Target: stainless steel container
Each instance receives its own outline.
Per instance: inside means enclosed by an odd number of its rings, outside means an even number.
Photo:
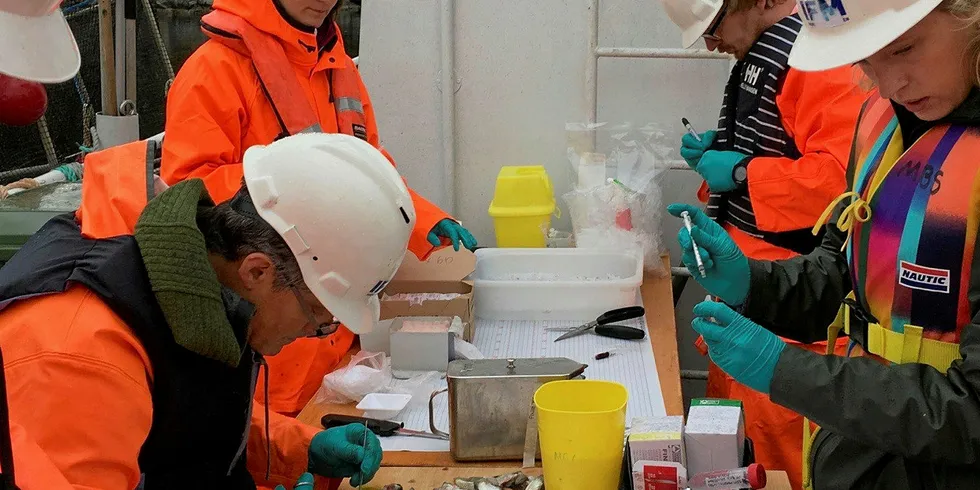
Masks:
[[[462,461],[522,460],[528,420],[532,406],[533,394],[541,385],[550,381],[570,379],[579,376],[587,366],[566,358],[536,358],[532,359],[498,359],[458,360],[450,363],[447,371],[450,424],[450,452],[455,460]]]

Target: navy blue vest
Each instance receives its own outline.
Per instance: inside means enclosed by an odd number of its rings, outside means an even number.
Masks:
[[[777,93],[788,69],[788,55],[803,24],[796,14],[785,18],[765,31],[751,48],[744,59],[736,63],[727,85],[718,126],[718,135],[711,149],[718,150],[736,151],[756,157],[786,157],[795,159],[801,156],[793,140],[784,130],[776,100]],[[819,242],[819,238],[811,235],[809,228],[789,232],[775,233],[765,232],[758,229],[748,190],[744,187],[731,192],[710,194],[706,214],[719,221],[727,223],[750,235],[778,246],[802,253],[809,253]]]
[[[154,296],[138,246],[133,235],[95,240],[84,238],[72,213],[54,217],[44,225],[0,271],[0,309],[22,297],[64,292],[71,283],[84,285],[95,293],[131,328],[149,356],[153,374],[151,389],[153,411],[151,428],[138,456],[144,489],[205,488],[255,490],[255,483],[246,469],[245,446],[250,425],[252,401],[259,356],[246,346],[238,367],[232,367],[192,352],[177,344]],[[250,311],[230,295],[226,295],[225,306],[240,344],[244,346]]]

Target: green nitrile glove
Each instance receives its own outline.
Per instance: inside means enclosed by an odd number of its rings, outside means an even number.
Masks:
[[[681,144],[680,153],[692,170],[695,170],[703,155],[710,147],[713,143],[717,135],[717,131],[712,130],[699,134],[700,142],[691,133],[685,133],[681,140]]]
[[[472,251],[477,247],[477,242],[470,232],[453,219],[443,219],[434,226],[427,236],[429,242],[434,246],[438,246],[442,245],[441,238],[447,239],[452,245],[455,251],[460,251],[460,242],[468,250]]]
[[[721,151],[709,150],[704,153],[695,169],[704,179],[712,192],[730,192],[738,187],[734,179],[734,167],[746,159],[751,157],[747,155],[739,152],[731,151]]]
[[[702,335],[708,347],[710,357],[713,362],[737,381],[761,393],[769,394],[776,364],[787,345],[778,336],[739,314],[723,303],[706,301],[697,305],[694,309],[695,318],[692,323],[693,328]]]
[[[315,484],[314,477],[311,473],[303,473],[297,481],[292,490],[312,490]],[[274,490],[286,490],[286,488],[282,485],[277,485]]]
[[[692,229],[690,233],[683,225],[678,233],[678,239],[682,252],[682,261],[695,279],[699,283],[711,294],[734,306],[742,305],[748,295],[750,275],[748,260],[725,230],[699,208],[688,204],[672,204],[666,209],[674,216],[680,218],[683,211],[687,211],[692,221]],[[701,277],[691,243],[692,236],[697,246],[707,277]]]
[[[313,438],[309,447],[309,470],[315,474],[332,478],[350,477],[350,485],[355,487],[371,480],[379,469],[382,458],[382,451],[379,439],[362,424],[349,424],[344,426],[331,428],[318,433]]]

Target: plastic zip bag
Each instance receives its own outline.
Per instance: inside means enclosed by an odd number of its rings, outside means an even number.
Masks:
[[[392,373],[390,359],[383,352],[375,353],[364,351],[358,351],[351,359],[348,365],[325,375],[322,384],[315,396],[316,403],[332,403],[343,404],[360,401],[367,394],[385,392],[392,383]]]
[[[602,123],[568,123],[566,127],[568,160],[574,175],[572,190],[563,195],[573,227],[575,246],[582,248],[603,248],[619,250],[633,250],[642,257],[645,270],[663,277],[668,275],[660,256],[665,252],[661,230],[664,210],[661,185],[666,175],[673,150],[669,134],[653,125],[635,127],[629,124],[613,125]]]

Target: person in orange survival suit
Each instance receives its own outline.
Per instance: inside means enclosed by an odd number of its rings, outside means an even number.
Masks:
[[[76,488],[123,489],[220,488],[249,490],[259,485],[288,485],[292,489],[337,488],[346,476],[354,487],[373,478],[383,458],[379,440],[362,423],[321,430],[271,412],[253,401],[256,379],[264,369],[264,355],[271,355],[296,338],[328,328],[338,318],[357,332],[372,328],[380,309],[377,294],[398,270],[416,217],[410,195],[400,176],[376,148],[356,138],[337,134],[300,134],[245,152],[243,187],[229,202],[213,204],[201,179],[186,180],[156,194],[152,177],[157,145],[152,140],[132,143],[87,155],[79,211],[51,218],[0,270],[0,344],[4,349],[11,422],[28,433],[47,460],[30,462],[38,472],[45,461]],[[355,236],[371,240],[360,248],[345,246]]]
[[[846,188],[845,172],[856,123],[866,93],[857,86],[855,73],[848,67],[812,74],[789,68],[787,58],[802,24],[792,0],[661,0],[669,17],[683,30],[682,43],[688,48],[703,39],[709,49],[731,54],[737,59],[725,92],[718,129],[697,135],[687,134],[682,138],[681,156],[706,180],[697,194],[707,205],[707,214],[721,223],[748,257],[767,260],[783,259],[811,252],[821,240],[810,233],[825,207]],[[758,460],[768,468],[786,470],[795,489],[801,486],[802,417],[769,401],[768,397],[739,384],[709,361],[708,397],[739,399],[744,403],[747,435],[754,441]],[[827,347],[818,343],[807,347],[823,354]],[[846,340],[835,346],[839,354],[846,352]]]
[[[210,39],[185,62],[169,92],[161,172],[161,177],[170,184],[195,176],[203,179],[216,203],[232,197],[242,176],[241,162],[243,150],[253,144],[267,144],[284,135],[307,131],[339,132],[356,136],[381,149],[374,113],[365,87],[352,60],[347,56],[334,18],[340,6],[339,0],[214,0],[213,11],[202,18],[202,28]],[[353,335],[343,327],[326,339],[301,339],[268,360],[271,372],[270,409],[291,416],[301,411],[320,386],[324,375],[335,369],[353,343]],[[459,242],[472,251],[477,243],[470,233],[443,211],[412,190],[418,220],[407,248],[423,261],[438,247],[450,243],[459,251]]]
[[[0,0],[0,31],[5,35],[0,44],[0,124],[18,126],[32,125],[42,117],[47,107],[47,93],[42,83],[57,83],[69,80],[77,73],[80,65],[80,57],[76,43],[60,10],[61,0],[38,1],[20,0]],[[8,427],[0,427],[0,468],[4,484],[12,481],[22,490],[40,489],[53,490],[74,488],[52,462],[48,454],[18,420],[2,420]],[[21,187],[17,182],[6,186],[0,185],[0,199],[5,198],[8,189]],[[8,413],[8,407],[4,406],[4,413]]]

